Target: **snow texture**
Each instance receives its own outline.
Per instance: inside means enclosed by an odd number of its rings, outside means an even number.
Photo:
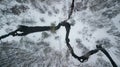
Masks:
[[[90,57],[85,63],[81,63],[77,60],[71,56],[70,52],[69,52],[65,42],[65,36],[66,32],[64,27],[61,27],[60,29],[55,32],[57,33],[52,33],[51,31],[39,32],[30,34],[26,36],[22,36],[20,37],[18,36],[14,37],[10,36],[4,39],[0,40],[0,67],[97,67],[113,67],[108,59],[102,52],[98,52],[98,53],[91,56]],[[95,46],[100,43],[104,45],[103,46],[109,53],[115,62],[117,63],[118,67],[120,67],[120,15],[120,0],[75,0],[75,4],[74,11],[71,17],[68,21],[72,26],[70,32],[69,39],[70,37],[70,43],[73,48],[75,52],[78,56],[81,56],[88,52],[88,51],[96,48]],[[57,24],[66,19],[67,19],[69,10],[70,10],[70,7],[72,0],[0,0],[0,36],[1,36],[17,29],[18,25],[37,26],[49,26],[53,23],[57,25]]]

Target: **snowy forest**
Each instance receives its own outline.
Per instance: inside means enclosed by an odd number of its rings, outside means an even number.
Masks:
[[[120,35],[120,0],[0,0],[0,67],[120,67]]]

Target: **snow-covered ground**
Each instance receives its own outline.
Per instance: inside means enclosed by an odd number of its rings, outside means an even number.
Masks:
[[[81,63],[73,57],[71,55],[66,45],[65,41],[65,37],[66,31],[64,27],[61,27],[60,29],[55,32],[57,33],[52,33],[51,31],[39,32],[30,34],[26,36],[22,36],[20,37],[18,36],[14,37],[10,36],[4,39],[0,40],[0,67],[97,67],[113,67],[108,59],[102,52],[98,52],[98,53],[93,55],[89,58],[87,62]],[[115,62],[117,63],[118,67],[120,67],[120,37],[120,1],[118,0],[75,0],[75,6],[74,11],[72,15],[72,18],[67,21],[71,24],[73,24],[71,28],[69,37],[70,39],[70,43],[74,50],[76,55],[81,56],[88,52],[90,50],[95,49],[98,43],[102,43],[104,48],[107,50]],[[72,0],[0,0],[0,36],[1,36],[17,29],[18,25],[37,26],[49,26],[53,23],[57,24],[66,19],[67,19],[70,5],[71,5]]]

